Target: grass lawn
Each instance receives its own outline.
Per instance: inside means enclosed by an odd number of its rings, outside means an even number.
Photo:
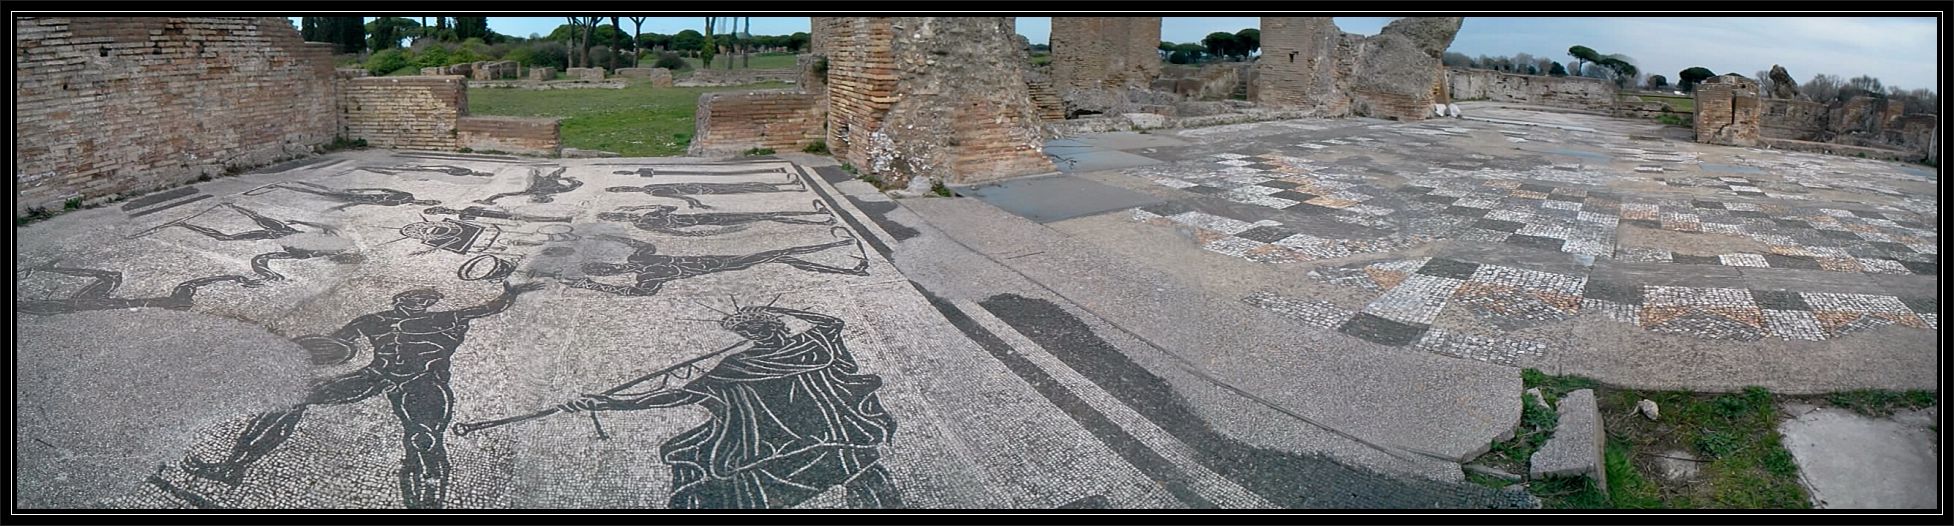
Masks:
[[[625,156],[672,156],[683,155],[695,130],[694,117],[698,97],[705,92],[787,88],[787,83],[767,83],[742,86],[652,88],[644,81],[633,80],[626,89],[571,89],[527,90],[511,88],[472,89],[468,94],[470,115],[562,117],[562,142],[565,147],[615,152]]]
[[[773,69],[792,68],[796,66],[796,55],[789,53],[756,53],[750,56],[750,61],[742,61],[737,54],[724,54],[716,55],[713,59],[714,69],[726,69],[728,59],[733,60],[733,69],[749,68],[754,69]],[[691,69],[698,69],[701,65],[701,61],[695,57],[683,57]]]
[[[1640,98],[1645,101],[1655,101],[1664,102],[1677,111],[1688,112],[1694,112],[1694,99],[1690,96],[1669,96],[1647,95],[1638,93],[1632,95]]]

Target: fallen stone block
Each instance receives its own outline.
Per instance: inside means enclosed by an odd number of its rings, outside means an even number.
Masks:
[[[1594,393],[1592,389],[1582,389],[1563,396],[1558,405],[1559,421],[1553,436],[1531,457],[1529,475],[1534,479],[1552,476],[1588,476],[1594,480],[1598,489],[1607,492],[1607,484],[1603,458],[1603,430]]]

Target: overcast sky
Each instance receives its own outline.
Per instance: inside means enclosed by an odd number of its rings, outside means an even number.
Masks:
[[[1905,18],[1799,18],[1762,16],[1659,18],[1582,17],[1561,15],[1541,17],[1468,17],[1450,50],[1471,55],[1509,55],[1522,52],[1566,62],[1566,48],[1583,44],[1604,54],[1627,54],[1642,71],[1675,78],[1677,71],[1696,65],[1719,73],[1734,72],[1749,75],[1779,63],[1802,83],[1818,73],[1836,74],[1847,78],[1863,74],[1877,77],[1890,86],[1938,88],[1939,68],[1936,21],[1932,16]],[[1256,17],[1165,17],[1162,26],[1162,39],[1177,42],[1196,42],[1208,33],[1260,26]],[[519,36],[548,33],[566,21],[563,17],[490,17],[489,25],[495,32]],[[786,34],[808,30],[807,17],[752,17],[754,34]],[[703,17],[654,17],[647,20],[644,31],[669,34],[688,29],[703,29]],[[1336,17],[1336,24],[1346,32],[1374,35],[1392,17]],[[1034,43],[1049,42],[1049,17],[1018,17],[1018,31]]]

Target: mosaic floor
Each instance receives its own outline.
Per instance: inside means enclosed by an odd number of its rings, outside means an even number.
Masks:
[[[1339,128],[1214,143],[1182,152],[1177,161],[1120,171],[1181,193],[1180,198],[1131,210],[1134,221],[1190,232],[1204,250],[1270,264],[1296,264],[1298,279],[1361,288],[1374,296],[1359,309],[1263,290],[1243,300],[1324,330],[1335,330],[1374,342],[1499,363],[1544,352],[1548,344],[1503,336],[1507,332],[1564,322],[1589,311],[1654,332],[1718,341],[1832,340],[1886,325],[1937,331],[1937,300],[1931,285],[1908,297],[1886,289],[1842,291],[1837,285],[1810,290],[1764,286],[1718,286],[1692,278],[1708,266],[1782,270],[1807,282],[1907,276],[1938,282],[1937,178],[1898,163],[1769,150],[1699,145],[1624,121],[1594,117],[1596,128],[1448,119]],[[1451,246],[1474,247],[1466,257],[1404,257],[1408,253]],[[1569,263],[1562,268],[1542,269],[1507,261],[1555,256]],[[1667,279],[1648,282],[1599,270],[1632,269],[1630,276],[1678,276],[1688,287]],[[1449,308],[1464,313],[1471,323],[1440,323]],[[1530,112],[1507,111],[1522,121]]]

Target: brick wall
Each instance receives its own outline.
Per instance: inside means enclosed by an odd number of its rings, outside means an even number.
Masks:
[[[564,70],[565,75],[571,79],[591,81],[600,81],[606,79],[606,71],[602,68],[583,68],[571,67]]]
[[[644,67],[642,68],[618,68],[615,72],[617,77],[628,78],[641,78],[651,80],[654,87],[669,87],[673,85],[673,77],[671,71],[665,68]]]
[[[807,146],[823,140],[823,119],[818,103],[826,94],[812,94],[797,90],[707,93],[699,98],[695,121],[696,131],[688,154],[695,156],[721,156],[734,155],[755,148],[766,148],[781,152],[798,151]]]
[[[332,139],[336,126],[330,45],[302,43],[297,29],[284,17],[23,17],[15,19],[15,76],[16,214],[30,207],[57,206],[75,196],[90,204],[134,192],[151,190],[303,155]]]
[[[345,112],[343,136],[353,139],[365,139],[370,146],[384,148],[454,151],[460,147],[457,126],[458,119],[466,114],[467,100],[464,76],[373,77],[350,79],[345,84],[342,103]]]
[[[1451,99],[1457,101],[1484,100],[1601,111],[1609,111],[1615,104],[1618,91],[1613,82],[1607,80],[1576,77],[1560,77],[1513,74],[1487,70],[1446,68],[1447,83]]]
[[[458,140],[461,147],[479,151],[484,150],[520,154],[555,156],[561,154],[560,119],[487,116],[460,117],[457,122]]]
[[[1060,90],[1119,88],[1130,86],[1146,86],[1159,76],[1161,67],[1158,50],[1161,17],[1052,17],[1050,34],[1052,76],[1054,87]]]
[[[836,157],[856,166],[868,166],[867,147],[871,136],[880,126],[896,96],[894,91],[897,79],[891,45],[894,38],[892,17],[834,17],[830,22],[826,50],[828,57],[829,108],[828,117],[828,147]]]
[[[543,81],[553,80],[557,72],[555,68],[549,67],[535,67],[528,70],[528,80]]]

